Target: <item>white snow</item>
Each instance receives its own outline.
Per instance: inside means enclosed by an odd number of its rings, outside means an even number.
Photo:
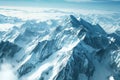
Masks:
[[[0,22],[0,31],[7,31],[11,29],[13,28],[11,27],[17,26],[18,27],[22,27],[20,26],[24,23],[21,22],[19,23],[12,24],[10,23],[3,23],[1,24]]]
[[[6,31],[10,29],[10,28],[14,26],[15,25],[7,23],[5,24],[0,24],[0,31]]]
[[[111,76],[110,75],[109,80],[115,80],[113,76]]]

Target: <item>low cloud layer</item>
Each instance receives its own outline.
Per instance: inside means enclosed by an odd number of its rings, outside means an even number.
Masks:
[[[6,63],[5,63],[1,65],[0,66],[0,80],[18,80],[17,77],[17,76],[14,71],[14,70],[10,64]]]

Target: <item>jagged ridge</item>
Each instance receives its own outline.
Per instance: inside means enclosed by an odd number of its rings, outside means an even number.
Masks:
[[[23,48],[25,49],[20,50],[24,52],[22,53],[19,50],[15,49],[16,50],[14,54],[19,54],[23,54],[23,57],[21,59],[22,61],[17,63],[22,63],[23,60],[27,58],[28,54],[30,56],[28,60],[21,65],[18,69],[19,79],[22,80],[26,79],[27,80],[34,80],[32,79],[39,80],[44,80],[42,79],[49,80],[54,80],[52,79],[59,80],[81,80],[79,79],[88,80],[95,80],[98,76],[95,74],[98,68],[96,65],[99,64],[107,70],[108,67],[110,70],[109,74],[110,73],[111,75],[105,75],[106,77],[113,76],[114,76],[115,80],[118,80],[120,76],[119,64],[120,64],[119,58],[116,57],[119,56],[119,52],[116,56],[115,52],[116,53],[115,51],[119,51],[120,43],[119,39],[120,37],[118,32],[112,34],[108,34],[97,24],[98,25],[93,25],[89,23],[82,19],[78,20],[72,15],[70,15],[70,17],[62,21],[61,23],[57,22],[56,23],[52,29],[50,29],[51,27],[44,22],[42,23],[38,23],[30,21],[29,21],[22,25],[21,29],[16,29],[21,33],[14,39],[13,43],[14,43]],[[111,58],[111,56],[115,56],[116,58],[115,59]],[[1,46],[1,51],[4,46],[2,44]],[[117,73],[113,70],[117,70],[118,72]],[[10,51],[6,49],[8,53]],[[104,77],[100,79],[106,79]],[[10,48],[11,49],[12,47],[12,43]],[[43,26],[48,26],[46,27],[44,28]],[[36,76],[34,78],[34,75],[38,75]],[[43,65],[47,64],[47,66]],[[8,54],[11,55],[11,53]],[[43,31],[40,30],[42,29]]]

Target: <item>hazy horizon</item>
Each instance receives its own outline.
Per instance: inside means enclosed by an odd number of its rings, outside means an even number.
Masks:
[[[105,10],[116,11],[120,11],[119,9],[120,5],[119,6],[120,2],[119,0],[115,1],[117,0],[112,1],[114,0],[105,0],[107,1],[99,0],[19,0],[21,1],[15,0],[0,0],[0,6],[17,6],[22,7],[20,6],[25,7],[38,7],[53,8],[71,8],[75,9],[73,8],[78,9],[85,9],[100,10]]]

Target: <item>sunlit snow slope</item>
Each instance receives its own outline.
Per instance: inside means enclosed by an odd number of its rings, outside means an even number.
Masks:
[[[104,15],[101,11],[78,10],[73,12],[73,11],[66,9],[42,9],[37,8],[36,10],[31,8],[9,8],[5,7],[5,8],[1,7],[0,10],[0,80],[120,80],[120,30],[119,32],[120,21],[119,23],[120,17],[119,12],[104,11]]]

